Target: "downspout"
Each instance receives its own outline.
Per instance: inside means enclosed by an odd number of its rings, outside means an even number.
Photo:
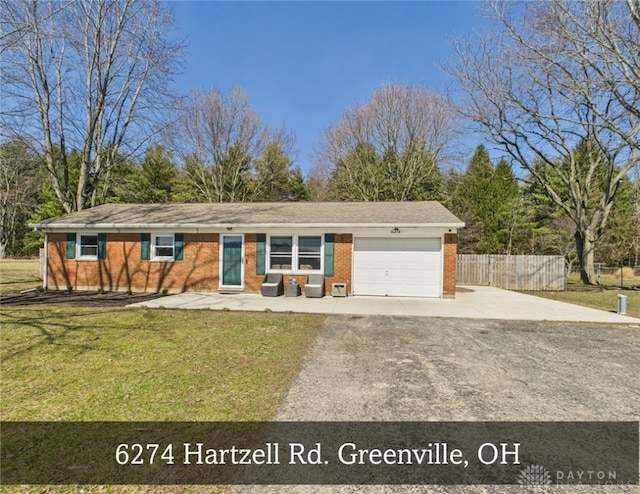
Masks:
[[[43,283],[43,287],[45,290],[48,289],[48,235],[45,231],[44,238],[44,266]]]

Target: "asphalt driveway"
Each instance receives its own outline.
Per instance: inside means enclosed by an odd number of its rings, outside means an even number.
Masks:
[[[276,418],[281,421],[640,421],[640,326],[575,323],[365,316],[328,316],[323,331],[305,360],[299,376],[286,396]],[[532,492],[518,486],[344,486],[241,486],[236,492],[430,492],[478,493],[491,492],[515,493]],[[639,492],[637,486],[564,486],[561,492]],[[536,487],[535,493],[558,492],[557,488]]]
[[[281,420],[359,421],[363,420],[492,421],[640,420],[640,325],[620,325],[397,317],[348,316],[328,316],[324,329],[305,361],[303,369],[285,399],[277,418]]]

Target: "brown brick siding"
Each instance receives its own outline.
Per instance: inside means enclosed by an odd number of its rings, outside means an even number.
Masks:
[[[327,291],[331,291],[332,283],[347,283],[347,293],[351,294],[352,288],[352,266],[353,244],[353,234],[340,234],[335,236],[335,244],[334,257],[335,261],[334,268],[334,276],[327,279],[325,284]]]
[[[165,288],[173,292],[191,290],[212,290],[218,288],[218,234],[184,234],[184,260],[168,262],[141,260],[140,234],[130,234],[110,233],[106,235],[106,258],[100,261],[65,259],[66,245],[66,234],[50,233],[48,237],[48,288],[66,289],[69,285],[74,288],[116,290],[149,291],[159,291]]]
[[[65,258],[66,246],[66,233],[49,233],[48,238],[48,288],[59,289],[73,288],[144,291],[159,291],[165,288],[173,292],[191,290],[217,290],[219,285],[219,234],[184,234],[184,260],[169,262],[140,260],[140,234],[107,233],[106,259],[97,261],[83,261]],[[347,283],[348,294],[352,289],[352,256],[353,234],[336,234],[334,248],[334,275],[325,277],[326,292],[330,293],[333,283]],[[455,297],[457,240],[457,234],[446,234],[444,240],[444,258],[443,293],[445,297]],[[244,290],[252,292],[259,292],[264,275],[256,275],[256,234],[245,234],[245,269]],[[307,276],[284,273],[285,283],[293,275],[303,288]]]
[[[444,234],[444,250],[443,283],[443,293],[444,297],[449,298],[455,297],[456,276],[457,256],[457,234]]]

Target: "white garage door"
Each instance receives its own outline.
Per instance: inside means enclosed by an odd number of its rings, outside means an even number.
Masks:
[[[431,297],[440,297],[442,292],[442,259],[440,238],[355,238],[353,266],[353,294],[358,295]]]

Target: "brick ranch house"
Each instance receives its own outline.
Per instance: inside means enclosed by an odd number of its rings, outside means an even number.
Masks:
[[[31,226],[45,233],[45,268],[44,286],[49,289],[159,291],[238,291],[259,292],[265,273],[276,272],[283,274],[285,283],[293,276],[303,287],[308,273],[324,274],[327,294],[334,283],[345,283],[349,295],[440,297],[455,296],[457,230],[465,225],[439,202],[424,202],[290,203],[143,204],[108,204],[40,222]]]

